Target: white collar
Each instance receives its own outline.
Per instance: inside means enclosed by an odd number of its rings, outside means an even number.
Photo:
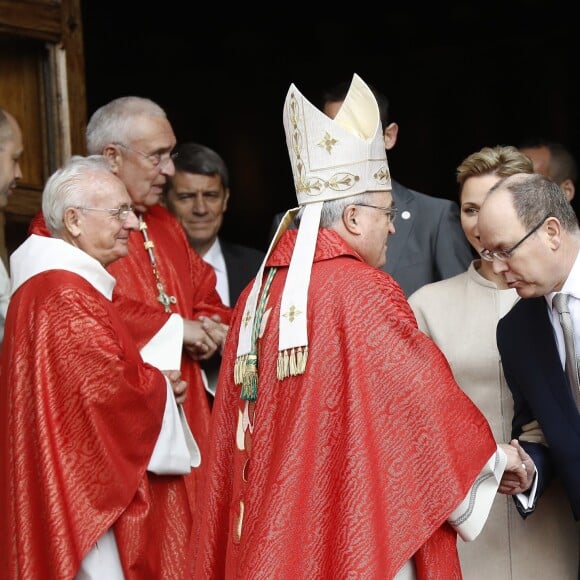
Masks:
[[[580,250],[577,255],[574,263],[565,282],[564,283],[560,292],[572,296],[576,299],[580,300]],[[556,291],[546,295],[546,300],[551,310],[552,304],[553,298],[556,293]]]
[[[225,272],[226,268],[225,261],[221,247],[218,236],[216,237],[212,245],[203,257],[204,261],[209,264],[217,271],[221,272]]]
[[[22,285],[33,276],[48,270],[63,270],[75,273],[82,277],[108,299],[111,300],[114,286],[116,281],[97,260],[86,253],[61,239],[42,236],[32,234],[13,252],[10,258],[11,284],[11,295]]]

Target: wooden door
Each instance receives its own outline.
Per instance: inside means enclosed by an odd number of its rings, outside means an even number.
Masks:
[[[23,178],[4,211],[0,213],[0,253],[4,259],[25,239],[29,222],[40,207],[42,190],[47,177],[72,154],[85,154],[84,132],[87,116],[80,0],[0,0],[0,105],[11,112],[16,117],[23,131],[24,153],[22,157]]]

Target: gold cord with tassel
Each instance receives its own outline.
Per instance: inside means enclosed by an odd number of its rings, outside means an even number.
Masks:
[[[142,215],[139,215],[139,228],[144,238],[144,247],[148,254],[151,264],[157,289],[159,293],[157,299],[163,306],[166,312],[170,312],[171,310],[170,305],[177,302],[176,298],[167,294],[158,272],[156,261],[153,249],[155,245],[153,241],[149,239],[147,231],[147,224],[143,219]]]
[[[252,347],[250,353],[237,359],[234,368],[234,381],[238,384],[242,384],[240,397],[244,400],[251,401],[256,401],[258,394],[258,340],[260,328],[269,296],[270,287],[276,271],[275,267],[270,269],[262,291],[260,299],[256,310],[252,332]]]

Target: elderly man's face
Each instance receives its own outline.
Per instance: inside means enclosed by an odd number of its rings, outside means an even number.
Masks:
[[[133,121],[136,125],[133,132],[135,136],[131,142],[116,146],[118,162],[113,170],[124,183],[132,199],[132,203],[136,210],[143,212],[159,203],[167,179],[175,173],[175,166],[170,155],[176,144],[176,138],[169,122],[165,117],[143,116]]]
[[[73,209],[77,214],[77,220],[76,224],[79,229],[80,235],[76,236],[72,243],[100,262],[105,266],[120,258],[127,256],[128,250],[129,236],[132,230],[138,230],[138,220],[133,211],[129,211],[123,217],[115,212],[121,207],[131,205],[131,199],[123,183],[112,174],[103,174],[90,185],[94,192],[93,196],[87,195],[86,209]]]
[[[388,236],[395,233],[393,202],[391,191],[386,192],[377,192],[372,198],[372,203],[364,202],[353,204],[357,210],[357,218],[361,231],[360,235],[352,240],[354,249],[367,263],[380,269],[387,261],[387,246]]]
[[[20,159],[23,152],[23,142],[21,129],[13,116],[7,113],[12,135],[3,145],[0,145],[0,208],[7,206],[8,197],[16,186],[18,180],[22,179],[22,174],[20,166]]]
[[[551,217],[538,224],[538,228],[515,249],[505,261],[493,258],[493,272],[503,275],[508,286],[515,289],[522,298],[542,296],[556,290],[562,281],[561,262],[557,249],[559,236],[550,225]],[[481,246],[493,252],[508,250],[522,240],[534,228],[526,228],[519,220],[512,205],[509,193],[500,189],[485,199],[479,213],[478,227]]]

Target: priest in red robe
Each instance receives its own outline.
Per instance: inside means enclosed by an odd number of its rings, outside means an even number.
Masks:
[[[333,121],[316,109],[291,85],[284,106],[284,123],[300,208],[289,211],[253,284],[239,298],[224,351],[210,434],[209,464],[203,492],[208,501],[202,514],[195,579],[273,578],[279,579],[342,578],[452,579],[461,577],[456,545],[457,532],[467,541],[478,536],[505,468],[526,474],[516,450],[508,445],[496,446],[485,418],[455,383],[448,363],[433,342],[419,330],[404,294],[395,281],[378,268],[385,262],[388,236],[395,233],[391,188],[377,104],[368,86],[356,74],[341,110]],[[299,230],[283,230],[298,210]]]
[[[181,225],[159,202],[168,177],[176,171],[170,154],[177,143],[174,132],[164,111],[155,102],[139,97],[121,97],[102,106],[93,113],[87,127],[87,148],[89,153],[106,155],[115,174],[125,183],[139,220],[139,228],[129,236],[129,255],[109,266],[108,270],[116,279],[113,299],[140,349],[165,322],[170,314],[177,314],[184,320],[186,335],[192,327],[199,337],[198,344],[183,350],[180,367],[183,379],[188,383],[188,397],[184,405],[185,414],[201,453],[201,465],[188,476],[192,510],[202,500],[197,496],[199,489],[196,480],[205,465],[205,448],[210,418],[210,407],[199,357],[208,357],[221,348],[231,315],[231,309],[223,304],[215,288],[216,279],[214,270],[192,250]],[[45,233],[40,215],[31,226],[32,233]],[[181,354],[181,342],[176,345]]]
[[[102,156],[74,158],[48,180],[43,193],[43,212],[53,237],[31,236],[11,255],[12,297],[8,312],[0,372],[0,578],[9,580],[39,578],[106,578],[110,580],[185,577],[193,522],[185,478],[200,458],[179,406],[186,386],[175,367],[180,363],[147,346],[168,371],[163,372],[144,362],[131,335],[111,301],[115,280],[104,267],[127,254],[129,233],[139,228],[125,185],[112,174],[108,161]],[[165,333],[174,334],[176,326],[171,317],[154,338],[161,346]]]

